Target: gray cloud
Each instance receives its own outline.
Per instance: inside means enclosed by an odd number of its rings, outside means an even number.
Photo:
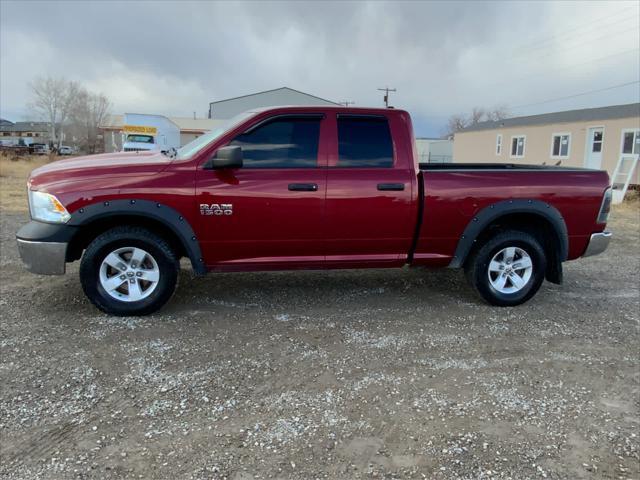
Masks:
[[[209,101],[285,85],[336,101],[351,100],[360,105],[381,105],[381,95],[375,88],[388,84],[399,90],[392,98],[395,105],[412,111],[420,134],[435,134],[450,114],[479,105],[505,104],[515,106],[592,90],[640,78],[638,14],[638,2],[599,3],[447,2],[259,2],[237,3],[209,2],[20,2],[0,2],[0,113],[6,117],[28,116],[25,105],[29,98],[27,82],[37,75],[60,75],[86,83],[88,87],[105,92],[112,100],[116,111],[145,111],[177,115],[204,114]],[[518,114],[604,104],[640,101],[637,85],[513,111]]]

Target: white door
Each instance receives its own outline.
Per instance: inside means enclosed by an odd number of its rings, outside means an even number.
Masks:
[[[612,178],[612,182],[613,194],[612,198],[614,203],[621,203],[623,200],[634,172],[637,167],[640,155],[640,129],[628,129],[622,131],[622,137],[621,156]]]
[[[595,127],[588,130],[587,145],[585,160],[585,164],[586,168],[597,169],[601,169],[604,128],[602,127]]]

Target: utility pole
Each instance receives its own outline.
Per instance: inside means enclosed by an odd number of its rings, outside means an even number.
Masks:
[[[390,88],[387,86],[383,88],[378,88],[377,90],[386,92],[385,93],[384,98],[384,100],[385,105],[388,109],[389,105],[389,92],[396,92],[396,89],[394,88]]]
[[[347,106],[352,105],[356,103],[353,101],[343,101],[338,103],[341,103],[339,104],[346,106],[344,107],[349,107]]]

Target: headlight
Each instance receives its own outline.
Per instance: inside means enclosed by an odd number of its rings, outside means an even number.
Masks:
[[[53,195],[43,192],[29,190],[29,202],[30,212],[32,219],[50,222],[61,223],[65,223],[70,219],[70,215],[60,201]]]

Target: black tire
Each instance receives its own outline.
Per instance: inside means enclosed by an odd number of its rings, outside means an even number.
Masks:
[[[475,250],[465,264],[465,272],[468,280],[473,287],[483,300],[492,305],[499,306],[514,306],[519,305],[527,301],[537,293],[545,277],[546,265],[545,251],[537,238],[529,233],[517,230],[507,230],[499,233],[487,240]],[[504,293],[493,287],[489,274],[489,265],[494,256],[507,247],[515,247],[523,250],[530,256],[532,267],[531,276],[523,287],[515,293]]]
[[[160,236],[144,228],[128,226],[123,226],[111,229],[98,236],[89,244],[82,257],[80,268],[80,280],[85,294],[94,305],[104,312],[119,316],[146,315],[156,311],[164,305],[173,295],[177,282],[179,267],[178,259],[168,243]],[[126,247],[131,247],[143,249],[156,261],[159,272],[159,279],[155,288],[147,297],[137,301],[121,301],[109,295],[102,285],[100,279],[100,269],[103,261],[112,251]]]

